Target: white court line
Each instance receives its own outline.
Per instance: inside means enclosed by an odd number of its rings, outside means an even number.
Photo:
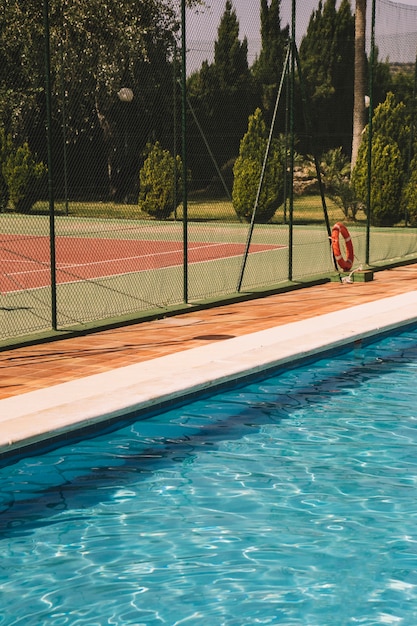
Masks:
[[[139,260],[142,259],[163,257],[182,252],[184,248],[179,248],[173,250],[113,259],[106,259],[98,261],[93,261],[85,263],[56,263],[56,270],[71,273],[70,270],[83,267],[87,268],[112,263],[119,263]],[[69,280],[57,283],[67,285],[80,283],[86,281],[99,281],[100,279],[115,278],[157,270],[169,268],[181,267],[183,263],[176,263],[168,266],[156,267],[147,267],[140,269],[134,269],[127,271],[106,273],[91,277],[73,276]],[[15,262],[39,264],[43,263],[45,267],[18,271],[4,272],[3,275],[10,280],[14,278],[50,272],[50,266],[48,262],[32,260],[18,260]],[[209,243],[192,247],[191,251],[206,250],[209,248],[218,248],[227,245],[244,245],[238,242],[224,242],[220,243]],[[241,252],[223,257],[218,257],[211,259],[196,260],[191,262],[194,265],[243,257]],[[275,245],[269,248],[250,252],[250,255],[256,255],[285,249],[289,246]],[[48,286],[49,284],[32,287],[21,287],[13,289],[9,289],[6,293],[15,293],[23,290],[30,291]],[[264,244],[254,244],[262,246]]]

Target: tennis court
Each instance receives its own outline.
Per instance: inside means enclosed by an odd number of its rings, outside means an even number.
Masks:
[[[99,279],[182,265],[184,256],[182,241],[141,240],[58,236],[55,242],[57,284]],[[3,234],[1,238],[0,259],[2,270],[0,277],[0,288],[2,293],[45,287],[49,285],[51,280],[50,259],[50,239],[45,236],[23,236],[15,234]],[[191,242],[188,246],[188,263],[201,263],[223,258],[241,257],[244,253],[245,247],[242,243],[211,242]],[[259,253],[279,248],[284,246],[262,244],[251,244],[249,254]]]
[[[257,224],[250,242],[247,258],[248,225],[240,223],[208,222],[189,222],[187,229],[187,240],[184,246],[184,225],[179,221],[153,221],[85,218],[58,216],[55,223],[55,257],[57,324],[59,329],[82,328],[111,319],[168,312],[171,308],[208,301],[215,301],[236,293],[240,276],[242,293],[249,293],[293,282],[305,283],[316,277],[330,276],[334,271],[328,234],[324,225],[295,225],[290,237],[288,224]],[[45,331],[51,328],[51,277],[49,223],[48,216],[32,215],[1,214],[0,222],[0,340]],[[417,253],[417,238],[414,229],[373,229],[371,243],[371,263]],[[355,255],[353,270],[365,263],[366,232],[362,226],[349,224]]]
[[[248,235],[248,224],[194,222],[188,224],[186,247],[184,243],[184,224],[179,221],[157,221],[84,218],[57,215],[55,222],[55,257],[57,324],[59,329],[80,328],[105,320],[145,314],[162,314],[172,308],[219,298],[235,293],[245,257]],[[47,215],[1,214],[0,222],[0,340],[51,329],[51,278],[49,220]],[[288,226],[259,225],[251,240],[245,265],[242,292],[286,281],[288,274]],[[325,267],[331,268],[327,234],[323,228],[301,230],[298,239],[305,250],[316,250],[311,261],[302,263],[302,272],[321,270],[325,254]],[[317,246],[324,252],[317,254]]]

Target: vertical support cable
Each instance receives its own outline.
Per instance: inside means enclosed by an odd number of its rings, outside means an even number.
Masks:
[[[50,250],[51,299],[51,322],[53,330],[57,330],[57,309],[56,286],[56,253],[55,230],[54,192],[53,175],[52,138],[51,76],[50,78],[50,42],[49,19],[49,11],[48,0],[44,0],[43,5],[44,36],[45,40],[44,46],[45,66],[45,81],[46,115],[47,145],[48,161],[48,185],[49,207]]]
[[[294,53],[296,58],[301,92],[301,97],[302,101],[305,126],[307,132],[311,143],[311,151],[313,156],[317,179],[319,187],[321,202],[329,241],[331,241],[331,230],[325,194],[325,190],[320,165],[320,161],[313,140],[313,124],[309,112],[311,108],[306,89],[303,77],[300,59],[296,45],[294,47]],[[334,267],[336,271],[338,271],[336,259],[333,254]]]
[[[182,155],[183,177],[183,299],[186,304],[188,301],[188,205],[188,188],[187,155],[187,122],[186,118],[187,110],[186,83],[186,57],[187,53],[186,48],[186,0],[181,0],[181,28],[182,50]]]
[[[369,110],[368,133],[367,178],[367,211],[366,234],[366,248],[365,261],[367,265],[369,265],[370,257],[370,232],[372,205],[371,197],[372,179],[372,149],[373,129],[372,125],[373,111],[373,79],[374,71],[375,49],[375,23],[376,1],[372,0],[371,42],[369,72]]]
[[[200,124],[189,98],[186,98],[188,107],[192,115],[195,124],[200,133],[202,139],[206,147],[213,164],[216,170],[218,177],[222,184],[227,197],[232,202],[232,198],[230,192],[224,179],[224,177],[219,167],[211,149],[208,141]]]
[[[280,83],[277,94],[271,125],[266,148],[264,156],[260,178],[258,185],[257,192],[255,200],[249,229],[245,249],[243,260],[239,277],[237,288],[237,292],[240,292],[243,279],[253,233],[255,223],[255,219],[259,204],[263,183],[264,183],[270,150],[272,143],[279,103],[280,103],[282,90],[287,72],[291,46],[289,46],[287,52],[284,64]]]

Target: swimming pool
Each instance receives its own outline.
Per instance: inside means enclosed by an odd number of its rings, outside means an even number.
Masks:
[[[264,624],[336,625],[345,624],[415,624],[417,619],[417,393],[415,383],[417,368],[417,330],[410,329],[366,346],[358,341],[352,349],[269,377],[128,425],[122,429],[17,462],[0,470],[1,595],[0,625],[69,624],[190,624],[231,625]]]

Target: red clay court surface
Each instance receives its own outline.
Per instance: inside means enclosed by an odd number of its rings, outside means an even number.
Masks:
[[[55,245],[56,265],[56,280],[58,284],[71,283],[86,280],[93,280],[182,265],[183,261],[183,245],[181,241],[137,240],[109,239],[57,236]],[[4,234],[0,238],[0,292],[4,294],[24,290],[49,286],[51,281],[50,260],[50,237]],[[188,242],[188,263],[195,263],[242,256],[245,251],[245,245],[241,243],[209,242]],[[275,245],[251,244],[249,253],[257,253],[284,247]]]

